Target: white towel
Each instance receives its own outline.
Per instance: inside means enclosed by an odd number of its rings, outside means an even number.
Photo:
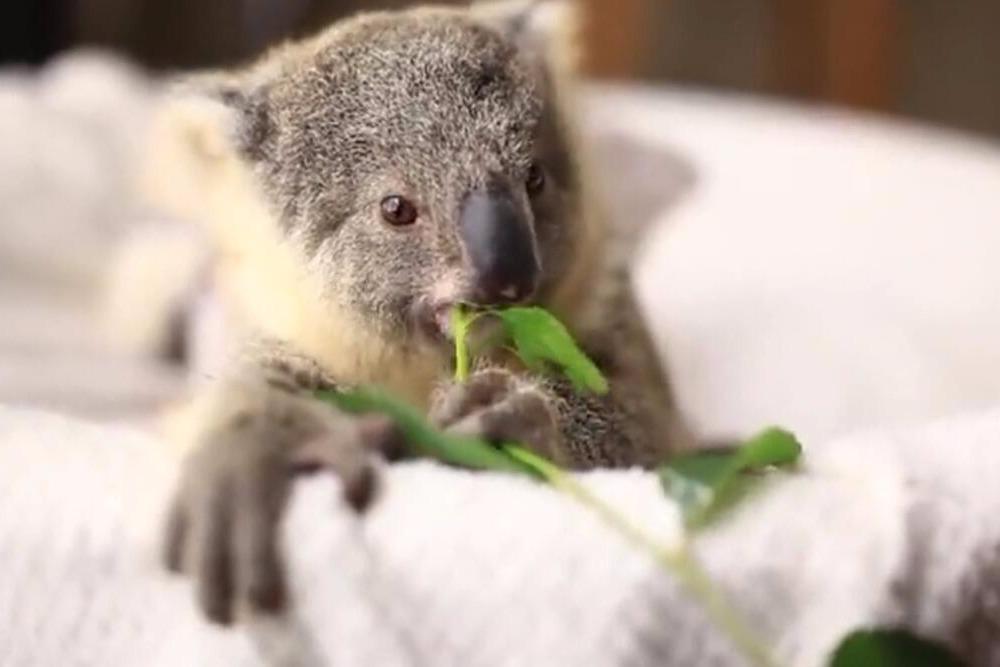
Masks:
[[[590,512],[539,483],[516,477],[455,471],[425,461],[387,469],[384,490],[371,514],[361,520],[342,509],[335,482],[322,474],[297,486],[283,536],[293,578],[294,616],[279,621],[255,620],[240,630],[222,631],[200,622],[188,583],[160,572],[156,555],[162,511],[177,467],[168,450],[135,430],[87,424],[36,412],[0,408],[0,665],[435,665],[734,665],[743,663],[700,611],[651,560],[597,520]],[[997,602],[1000,531],[1000,411],[900,433],[872,433],[809,449],[802,473],[782,479],[696,542],[699,555],[761,636],[788,665],[818,665],[842,636],[862,624],[899,624],[974,652],[975,664],[999,664]],[[627,471],[584,474],[586,484],[668,542],[678,537],[678,515],[648,472]]]

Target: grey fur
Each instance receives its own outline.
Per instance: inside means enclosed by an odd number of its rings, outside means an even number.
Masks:
[[[236,114],[230,133],[242,161],[249,165],[284,237],[296,246],[330,302],[358,314],[374,334],[405,349],[428,344],[414,327],[414,311],[444,279],[458,277],[457,300],[472,287],[473,276],[456,227],[460,202],[469,190],[498,182],[513,192],[533,230],[541,260],[542,280],[533,301],[545,305],[571,281],[589,287],[575,292],[571,330],[609,376],[613,390],[608,397],[582,397],[561,382],[498,365],[477,371],[466,385],[454,386],[442,375],[442,387],[429,407],[431,416],[445,427],[494,439],[520,438],[568,467],[651,465],[688,440],[655,351],[634,304],[625,257],[613,249],[614,239],[584,235],[580,219],[594,215],[567,119],[548,58],[551,50],[534,28],[531,14],[547,3],[513,1],[495,11],[426,9],[364,15],[336,25],[304,45],[281,49],[211,90]],[[287,493],[285,477],[245,463],[250,456],[283,470],[313,453],[318,464],[331,464],[355,489],[372,442],[387,440],[353,426],[345,414],[319,418],[303,392],[350,382],[297,351],[295,339],[259,347],[217,394],[223,408],[210,413],[182,485],[167,558],[176,569],[182,552],[210,553],[212,558],[188,563],[200,584],[202,606],[215,621],[230,622],[234,604],[273,610],[274,595],[261,602],[246,591],[283,590],[272,531]],[[407,228],[394,228],[381,221],[377,203],[389,194],[402,194],[416,201],[421,219]],[[274,503],[233,504],[216,498],[233,484],[251,487],[250,497],[278,498]],[[549,186],[540,196],[530,197],[523,184],[534,160],[545,166]],[[259,554],[266,567],[247,566],[240,554]],[[249,534],[228,528],[247,524],[265,527]],[[337,456],[330,452],[338,433],[345,444]],[[176,531],[176,525],[210,526],[202,531]],[[319,451],[302,441],[327,443]]]
[[[460,265],[464,254],[457,239],[456,212],[467,191],[499,180],[521,194],[521,205],[529,209],[549,276],[556,275],[569,242],[565,218],[573,213],[567,204],[577,200],[575,173],[554,102],[544,96],[546,76],[531,55],[518,51],[514,42],[465,11],[426,8],[399,13],[367,14],[336,25],[314,40],[316,47],[294,51],[277,66],[268,59],[224,86],[219,96],[239,113],[235,135],[243,154],[253,163],[261,185],[287,234],[297,239],[311,262],[320,267],[336,298],[346,299],[380,326],[393,329],[408,325],[404,313],[442,275]],[[417,203],[424,223],[402,232],[380,222],[378,204],[385,195],[405,194]],[[521,186],[533,159],[544,158],[553,191],[531,206]]]

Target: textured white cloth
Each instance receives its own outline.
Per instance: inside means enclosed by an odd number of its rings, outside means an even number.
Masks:
[[[294,577],[295,618],[252,622],[246,631],[220,631],[199,622],[187,584],[160,572],[155,558],[160,516],[176,467],[167,450],[136,432],[27,411],[0,408],[0,664],[5,665],[435,665],[740,665],[699,611],[649,559],[571,501],[528,479],[445,469],[427,462],[397,466],[387,471],[383,493],[370,515],[360,520],[341,508],[335,482],[324,475],[305,481],[296,489],[283,541]],[[790,665],[816,665],[846,631],[865,623],[901,623],[934,637],[967,639],[970,628],[989,626],[979,613],[992,593],[977,580],[994,566],[1000,531],[1000,412],[944,423],[914,432],[854,437],[811,451],[803,472],[775,483],[697,544],[704,560],[762,634]],[[669,543],[677,537],[677,512],[661,495],[652,475],[636,471],[584,475],[591,487]]]

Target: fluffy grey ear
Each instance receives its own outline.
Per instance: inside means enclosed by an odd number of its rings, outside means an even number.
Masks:
[[[169,89],[170,107],[187,128],[194,148],[203,151],[206,157],[218,157],[227,152],[235,152],[251,160],[263,158],[271,132],[271,124],[267,101],[266,85],[249,77],[222,73],[210,73],[186,77],[175,82]]]
[[[480,19],[509,38],[530,58],[536,59],[551,68],[566,70],[574,69],[578,59],[579,29],[580,19],[577,3],[573,0],[493,0],[474,4],[472,10]]]
[[[184,77],[168,82],[151,120],[137,177],[139,189],[150,203],[183,218],[197,220],[203,214],[205,205],[219,182],[240,171],[241,166],[258,159],[265,154],[271,133],[266,98],[261,88],[249,85],[245,79],[224,74],[206,74]]]

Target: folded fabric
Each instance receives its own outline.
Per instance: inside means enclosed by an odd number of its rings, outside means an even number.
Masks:
[[[21,666],[65,664],[94,665],[738,665],[741,659],[670,576],[582,507],[539,483],[506,475],[463,472],[424,461],[387,468],[379,501],[367,517],[354,517],[340,505],[336,480],[322,474],[297,486],[283,536],[292,578],[294,613],[279,619],[252,619],[239,630],[219,630],[200,621],[188,582],[161,572],[156,559],[161,516],[178,466],[174,454],[144,434],[122,427],[98,426],[38,412],[0,408],[0,664]],[[788,665],[820,665],[841,636],[863,624],[898,625],[951,643],[979,664],[999,664],[1000,524],[1000,411],[946,422],[909,432],[871,433],[809,448],[802,471],[779,480],[695,542],[699,556],[757,632]],[[588,486],[669,543],[679,536],[678,514],[649,472],[623,471],[581,475]]]

